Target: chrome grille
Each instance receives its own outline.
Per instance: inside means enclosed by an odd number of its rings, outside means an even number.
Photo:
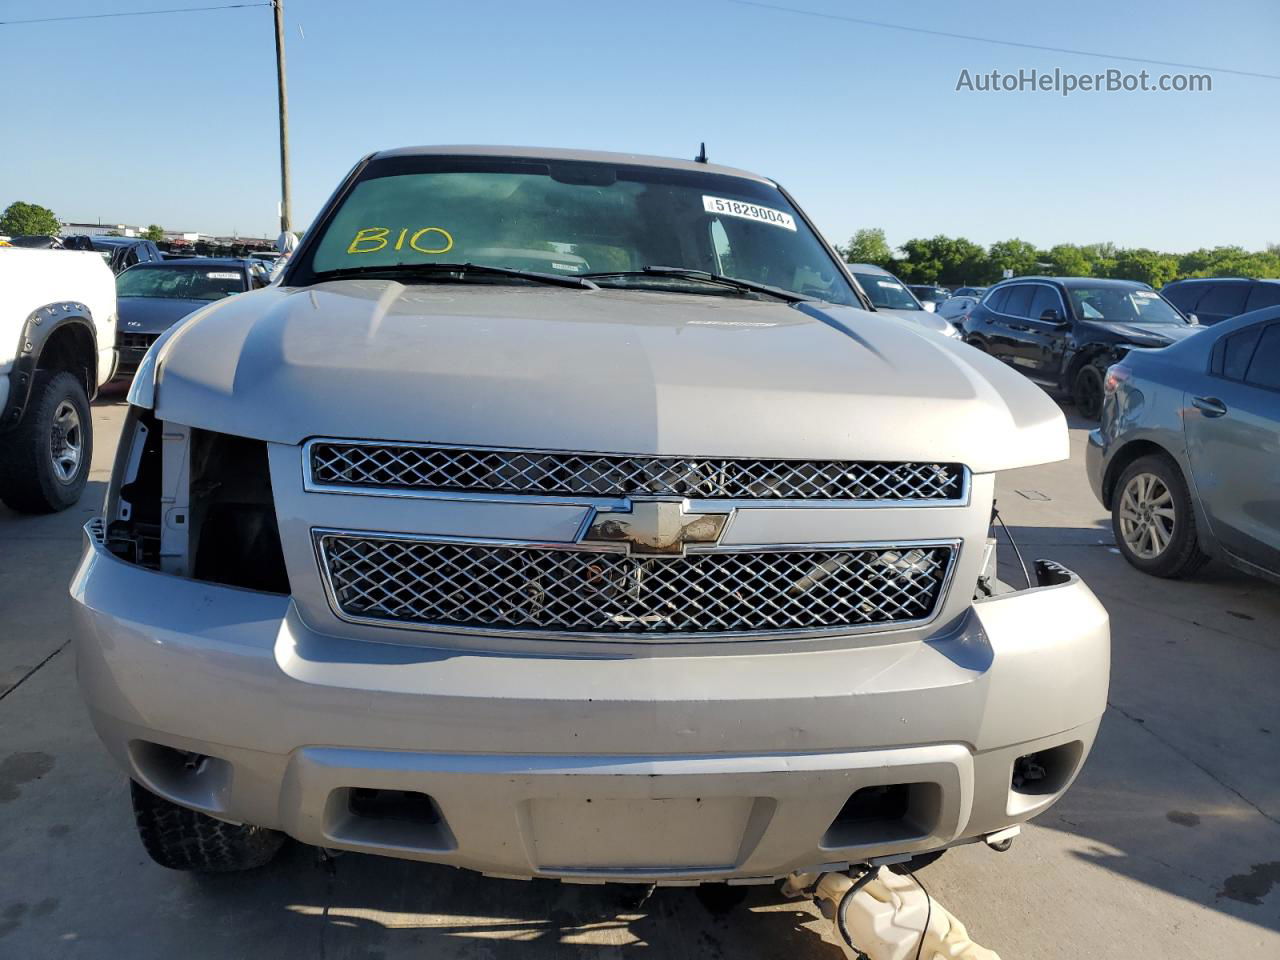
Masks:
[[[692,553],[682,557],[647,558],[583,550],[451,542],[317,531],[317,548],[334,605],[342,617],[432,626],[612,634],[715,633],[770,633],[899,624],[924,620],[933,614],[942,594],[954,547],[933,545],[826,549],[754,549],[749,552]]]
[[[699,498],[790,500],[955,501],[964,495],[964,468],[952,463],[660,457],[436,447],[420,445],[314,441],[310,447],[309,465],[311,482],[323,486],[603,497],[669,495]]]

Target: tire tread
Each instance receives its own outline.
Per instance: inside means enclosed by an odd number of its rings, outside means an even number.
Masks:
[[[237,872],[261,867],[271,861],[284,842],[285,836],[280,832],[256,826],[231,824],[183,807],[157,796],[131,780],[131,794],[138,833],[147,852],[156,863],[169,869],[213,873]]]

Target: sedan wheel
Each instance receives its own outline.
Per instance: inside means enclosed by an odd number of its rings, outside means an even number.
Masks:
[[[1200,568],[1208,558],[1201,548],[1197,533],[1195,511],[1189,488],[1176,462],[1165,454],[1151,454],[1136,459],[1123,470],[1110,497],[1113,533],[1120,552],[1131,565],[1148,574],[1169,578],[1187,577]]]
[[[1176,520],[1172,493],[1159,477],[1151,473],[1142,473],[1133,475],[1122,492],[1118,509],[1119,524],[1123,540],[1136,557],[1146,560],[1154,560],[1167,550],[1174,537]]]

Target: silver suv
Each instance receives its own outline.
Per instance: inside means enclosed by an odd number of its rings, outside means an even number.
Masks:
[[[1108,617],[1087,587],[1063,567],[1041,560],[1023,589],[997,581],[990,527],[995,472],[1067,456],[1063,415],[1034,385],[972,348],[869,311],[843,264],[785,192],[768,179],[720,166],[628,155],[471,147],[398,149],[365,157],[339,186],[276,285],[206,306],[167,331],[138,370],[104,516],[88,525],[84,558],[72,584],[80,682],[100,737],[131,778],[138,825],[148,853],[167,867],[221,871],[266,863],[287,835],[314,845],[451,864],[502,876],[658,882],[761,880],[823,865],[927,855],[977,838],[998,844],[1060,797],[1081,768],[1105,708],[1109,657]]]

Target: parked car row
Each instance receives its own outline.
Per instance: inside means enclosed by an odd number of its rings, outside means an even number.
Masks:
[[[1101,410],[1105,369],[1134,346],[1151,347],[1167,345],[1199,331],[1199,327],[1144,283],[1090,278],[1021,277],[996,284],[966,315],[962,325],[966,342],[1012,365],[1036,381],[1069,395],[1083,416],[1096,418]]]
[[[977,296],[957,295],[940,302],[938,316],[958,323],[968,344],[1007,363],[1034,381],[1070,398],[1082,416],[1102,419],[1090,436],[1086,468],[1093,491],[1111,513],[1114,537],[1122,556],[1138,570],[1161,577],[1191,576],[1211,557],[1280,583],[1280,281],[1239,278],[1199,278],[1175,281],[1157,293],[1149,285],[1133,281],[1029,276],[1002,281]]]

